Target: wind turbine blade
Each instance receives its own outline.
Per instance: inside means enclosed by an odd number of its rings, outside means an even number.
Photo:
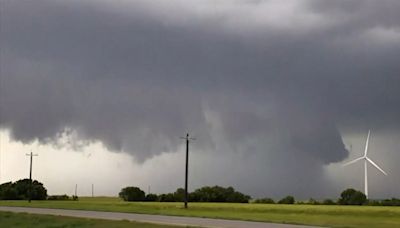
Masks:
[[[368,156],[367,155],[369,143],[370,134],[370,130],[369,129],[368,134],[365,146],[364,157]]]
[[[380,171],[385,175],[386,175],[388,174],[384,171],[375,163],[370,159],[367,157],[366,158],[367,160]]]
[[[354,163],[360,160],[364,159],[364,157],[360,157],[360,158],[355,159],[347,163],[343,164],[343,166],[346,166]]]

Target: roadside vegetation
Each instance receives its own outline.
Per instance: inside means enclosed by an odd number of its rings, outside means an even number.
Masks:
[[[315,199],[311,198],[307,201],[296,201],[294,197],[289,195],[277,201],[268,197],[252,200],[250,196],[235,190],[233,187],[209,186],[205,186],[188,193],[189,202],[212,202],[235,203],[278,204],[299,204],[322,205],[358,205],[381,206],[400,206],[400,199],[395,198],[379,200],[367,200],[366,196],[360,191],[353,189],[347,189],[342,192],[339,199],[335,200],[330,199],[326,199],[319,201]],[[36,180],[31,182],[29,179],[22,179],[15,182],[8,182],[0,185],[0,200],[27,200],[31,194],[32,200],[44,200],[59,201],[78,200],[78,196],[58,195],[47,195],[47,190],[42,183]],[[154,202],[183,202],[185,193],[183,188],[178,188],[174,193],[156,194],[147,194],[138,187],[128,186],[120,190],[119,197],[125,201]]]
[[[183,203],[173,202],[127,202],[115,197],[114,198],[104,197],[80,197],[79,201],[33,201],[29,203],[26,201],[0,201],[0,206],[14,206],[71,209],[122,212],[167,215],[186,216],[256,221],[280,223],[301,224],[330,227],[400,227],[400,207],[365,206],[339,205],[307,205],[295,204],[291,205],[281,204],[258,204],[250,203],[246,204],[238,203],[189,203],[189,209],[183,209]]]
[[[48,196],[46,200],[34,200],[30,203],[26,202],[26,197],[17,197],[21,200],[0,200],[0,206],[13,206],[70,209],[101,211],[123,212],[151,214],[184,216],[214,218],[283,223],[336,227],[400,227],[400,214],[399,199],[394,198],[390,199],[368,201],[362,192],[352,189],[347,189],[343,191],[337,200],[327,199],[318,201],[314,199],[306,201],[298,201],[292,196],[286,196],[276,201],[269,197],[251,200],[249,196],[237,191],[231,187],[226,188],[218,186],[210,187],[206,186],[189,193],[189,209],[183,209],[183,203],[184,189],[177,189],[174,193],[160,194],[147,194],[138,187],[124,187],[119,194],[120,198],[112,197],[82,197],[75,201],[66,195]],[[13,184],[7,183],[0,186],[0,196],[4,196]]]
[[[106,220],[90,219],[67,217],[62,216],[42,215],[22,213],[0,212],[0,221],[1,227],[14,228],[29,228],[33,227],[38,228],[69,228],[107,228],[111,227],[116,228],[158,228],[173,228],[177,226],[160,225],[156,224],[142,223],[126,221],[114,221]]]

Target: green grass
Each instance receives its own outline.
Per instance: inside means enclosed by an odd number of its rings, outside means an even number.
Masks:
[[[30,204],[25,201],[0,201],[0,206],[20,206],[75,209],[87,210],[127,212],[153,214],[172,215],[202,217],[232,219],[269,222],[313,225],[335,227],[400,227],[400,207],[358,206],[347,206],[301,205],[274,205],[252,204],[214,203],[190,203],[188,210],[183,209],[182,203],[137,202],[124,202],[116,198],[104,198],[82,198],[78,201],[33,201]]]
[[[33,227],[38,228],[93,228],[91,227],[100,228],[107,228],[111,227],[116,228],[140,228],[174,228],[174,226],[159,225],[146,223],[141,223],[126,221],[114,221],[106,220],[90,219],[67,217],[62,216],[42,215],[38,215],[22,213],[0,212],[0,226],[10,228],[16,227],[21,228],[29,228]]]

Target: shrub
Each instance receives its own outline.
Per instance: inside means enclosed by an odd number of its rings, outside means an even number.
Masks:
[[[162,202],[176,202],[173,194],[171,193],[167,193],[169,194],[161,194],[158,198],[159,201]]]
[[[312,198],[311,197],[308,201],[308,204],[315,205],[319,205],[322,204],[318,201]]]
[[[278,204],[294,204],[295,200],[293,196],[287,196],[278,201]]]
[[[253,202],[255,203],[262,204],[275,204],[274,200],[270,198],[263,198],[259,199],[257,199]]]
[[[322,203],[324,205],[335,205],[336,204],[333,200],[329,199],[325,199]]]
[[[381,205],[384,206],[400,206],[400,199],[394,198],[390,199],[386,199],[382,201],[381,200]]]
[[[51,200],[70,200],[69,196],[65,194],[63,195],[54,195],[48,196],[48,198],[46,199]]]
[[[158,196],[155,194],[147,194],[145,197],[145,201],[154,202],[154,201],[158,201]]]
[[[145,199],[145,193],[140,188],[136,187],[125,187],[120,191],[119,196],[121,198],[125,201],[144,201]]]
[[[377,200],[369,200],[368,203],[369,206],[382,206],[381,201]]]

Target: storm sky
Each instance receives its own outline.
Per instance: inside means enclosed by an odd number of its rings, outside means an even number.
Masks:
[[[370,166],[370,192],[376,197],[400,196],[399,167],[400,151],[400,1],[394,1],[251,0],[194,0],[190,1],[168,0],[130,0],[22,1],[1,0],[0,27],[0,117],[1,139],[0,181],[19,178],[21,159],[25,168],[25,153],[16,150],[34,148],[47,157],[37,169],[50,192],[67,193],[68,189],[60,187],[58,173],[62,174],[68,184],[94,182],[103,183],[103,194],[116,194],[122,185],[154,186],[156,192],[173,191],[183,183],[184,142],[179,138],[188,132],[197,138],[192,145],[191,188],[207,185],[230,185],[255,197],[266,196],[278,197],[287,194],[303,197],[335,197],[346,187],[362,188],[362,164],[342,168],[341,162],[362,155],[367,130],[372,129],[371,158],[390,174],[386,178]]]

